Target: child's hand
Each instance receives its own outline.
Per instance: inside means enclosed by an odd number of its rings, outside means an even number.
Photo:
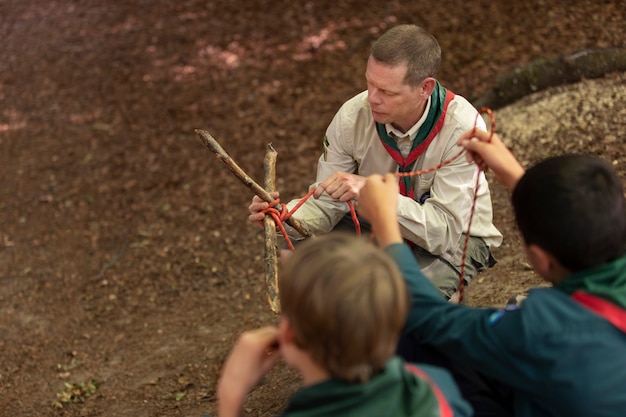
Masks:
[[[223,367],[217,390],[219,413],[220,417],[235,416],[239,415],[246,396],[261,380],[276,362],[280,355],[278,347],[278,329],[274,327],[266,327],[242,333],[232,350]]]
[[[497,134],[478,129],[472,129],[463,134],[456,144],[466,148],[468,161],[473,162],[483,168],[491,168],[495,174],[496,180],[512,191],[515,186],[524,173],[524,169],[505,145]]]
[[[381,247],[385,247],[393,243],[401,242],[402,240],[398,223],[397,214],[399,191],[398,178],[392,174],[388,174],[383,176],[375,174],[368,177],[360,193],[357,203],[357,209],[358,213],[371,223],[373,233]]]

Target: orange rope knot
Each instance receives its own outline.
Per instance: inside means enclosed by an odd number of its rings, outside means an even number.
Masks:
[[[288,247],[293,251],[295,249],[287,233],[284,224],[289,215],[286,205],[281,205],[281,209],[280,211],[274,207],[280,203],[280,199],[276,199],[270,203],[267,209],[261,210],[267,217],[267,215],[271,216],[274,222],[279,229],[282,235],[287,243]]]

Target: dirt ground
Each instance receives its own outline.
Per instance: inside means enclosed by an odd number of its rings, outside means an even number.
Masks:
[[[199,416],[215,414],[215,386],[222,362],[241,330],[276,322],[265,298],[262,231],[246,221],[250,193],[202,144],[193,129],[207,129],[251,176],[261,182],[265,147],[270,142],[278,152],[277,183],[284,200],[303,195],[313,178],[324,129],[342,102],[364,88],[364,70],[370,42],[389,25],[409,22],[423,25],[437,37],[445,54],[439,81],[473,101],[487,91],[499,76],[534,60],[590,48],[625,47],[626,2],[594,0],[509,2],[450,0],[431,2],[333,0],[277,1],[198,0],[129,2],[0,0],[0,416]],[[590,152],[608,158],[626,180],[626,77],[613,73],[602,80],[546,90],[496,112],[497,128],[525,163],[559,152]],[[500,307],[510,294],[541,283],[524,262],[505,192],[492,180],[496,223],[506,238],[496,254],[500,262],[469,287],[468,304]],[[275,416],[298,383],[297,378],[281,364],[252,395],[245,407],[248,416]]]

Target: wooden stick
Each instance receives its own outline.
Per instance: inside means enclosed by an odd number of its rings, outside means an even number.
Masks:
[[[264,221],[265,251],[265,264],[267,295],[269,304],[272,311],[278,314],[280,313],[280,306],[278,282],[278,249],[276,227],[274,220],[271,216],[265,216]],[[275,183],[276,172],[275,167],[277,157],[277,153],[270,143],[268,143],[264,161],[264,172],[265,170],[264,184],[265,190],[270,193],[276,190]]]
[[[258,196],[265,201],[269,203],[273,202],[274,200],[270,194],[263,188],[259,185],[249,176],[245,172],[225,151],[219,144],[207,131],[196,129],[195,131],[199,136],[201,140],[223,163],[227,165],[228,169],[247,186]],[[308,232],[301,223],[292,217],[290,217],[286,222],[302,235],[306,238],[312,237],[311,233]],[[275,208],[280,212],[282,208],[281,204],[276,204]]]

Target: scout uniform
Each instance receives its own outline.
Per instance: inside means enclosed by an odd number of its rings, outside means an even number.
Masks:
[[[626,417],[626,256],[609,263],[571,275],[553,288],[532,289],[521,307],[509,307],[503,310],[470,308],[446,303],[423,275],[406,245],[394,244],[385,249],[400,267],[409,287],[412,303],[405,332],[418,343],[431,346],[513,389],[515,415],[519,417]]]
[[[438,84],[427,103],[426,110],[420,120],[404,134],[390,125],[377,124],[373,118],[366,90],[342,105],[326,131],[324,153],[318,161],[317,176],[314,187],[336,171],[365,175],[417,171],[435,167],[458,154],[461,149],[456,144],[461,134],[475,127],[485,129],[484,122],[475,109],[467,100],[446,90]],[[470,248],[469,253],[475,263],[467,262],[470,267],[476,264],[486,268],[494,263],[489,248],[500,246],[503,237],[492,223],[492,204],[488,184],[483,173],[478,171],[475,165],[468,162],[463,155],[448,165],[422,175],[400,178],[401,193],[398,210],[399,223],[403,237],[413,245],[416,257],[420,250],[440,260],[450,271],[443,270],[429,271],[424,261],[418,257],[426,275],[432,279],[447,273],[451,276],[443,282],[434,283],[447,298],[457,289],[463,246],[463,233],[467,231],[470,212],[473,203],[477,174],[479,178],[478,194],[470,234],[481,249]],[[292,215],[314,234],[323,234],[332,230],[349,211],[348,205],[324,194],[318,199],[310,198]],[[291,239],[303,239],[298,233],[287,227]],[[294,200],[286,205],[290,211],[300,200]],[[467,282],[472,274],[468,268]]]
[[[468,417],[472,415],[471,408],[461,397],[452,379],[446,371],[433,367],[407,364],[397,356],[389,360],[382,372],[376,375],[366,383],[349,383],[335,379],[331,379],[305,388],[295,393],[291,398],[283,416],[288,417],[305,417],[324,416],[343,417],[352,416],[356,417],[381,416],[408,417]]]

